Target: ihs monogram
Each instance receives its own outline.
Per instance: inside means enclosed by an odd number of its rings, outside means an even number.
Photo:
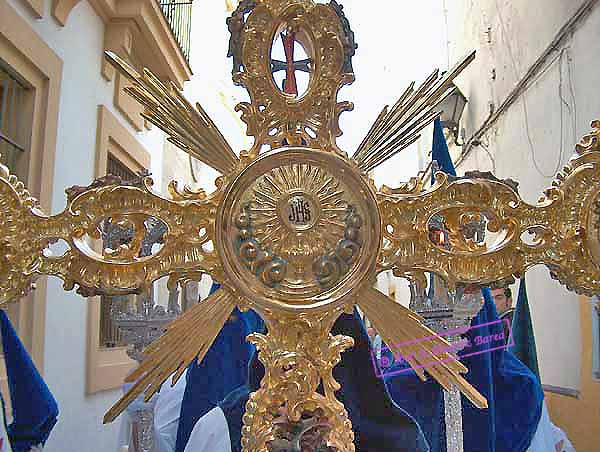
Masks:
[[[311,206],[309,202],[304,197],[300,196],[295,196],[288,201],[289,214],[288,219],[291,224],[298,226],[305,226],[311,222]]]

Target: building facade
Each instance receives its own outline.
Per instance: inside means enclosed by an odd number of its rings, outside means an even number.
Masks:
[[[477,58],[456,83],[468,100],[460,125],[458,140],[451,150],[459,173],[474,169],[491,171],[500,178],[511,178],[518,181],[521,197],[534,204],[545,188],[551,186],[554,176],[570,158],[579,139],[590,130],[590,120],[600,118],[600,73],[597,69],[598,43],[600,36],[600,2],[593,0],[458,0],[446,3],[449,61],[455,61],[472,49],[477,49]],[[527,286],[537,344],[542,382],[546,391],[546,398],[553,421],[565,430],[578,451],[592,451],[597,449],[592,427],[600,422],[600,383],[598,371],[598,312],[593,301],[569,292],[550,278],[546,268],[533,268],[527,272]]]
[[[147,168],[160,182],[163,162],[163,134],[145,122],[136,103],[122,91],[129,83],[103,59],[104,50],[115,52],[139,70],[146,66],[162,78],[170,78],[180,89],[191,76],[189,61],[191,2],[143,0],[0,0],[0,152],[2,158],[39,199],[44,210],[53,213],[61,211],[66,203],[65,188],[75,185],[87,185],[97,178],[112,172],[125,178]],[[41,279],[29,300],[8,309],[12,320],[59,404],[61,416],[45,449],[51,452],[112,451],[116,449],[119,423],[103,426],[103,413],[118,399],[123,378],[134,366],[106,320],[106,301],[99,298],[83,299],[73,291],[65,292],[60,281]],[[5,390],[6,383],[3,370],[0,375]]]

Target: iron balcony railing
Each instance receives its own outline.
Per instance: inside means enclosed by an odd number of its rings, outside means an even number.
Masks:
[[[168,22],[175,38],[186,60],[189,64],[190,42],[191,27],[192,5],[193,0],[187,1],[180,1],[170,0],[172,1],[159,0],[159,3],[162,10],[163,14]]]

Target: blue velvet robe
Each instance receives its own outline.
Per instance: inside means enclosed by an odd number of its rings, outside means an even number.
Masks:
[[[488,400],[488,410],[479,410],[466,399],[462,397],[464,444],[464,452],[521,452],[527,449],[536,431],[542,411],[543,391],[539,381],[510,351],[504,349],[489,351],[491,343],[479,345],[479,350],[473,349],[465,350],[462,354],[470,354],[480,350],[485,352],[460,360],[470,369],[465,378]],[[386,384],[394,400],[419,422],[431,447],[432,452],[446,452],[446,445],[443,392],[438,383],[431,379],[423,383],[413,371],[400,364],[398,368],[406,371],[393,376],[395,369],[387,369]],[[434,123],[432,157],[438,164],[441,171],[457,176],[448,149],[439,117]],[[471,323],[471,327],[497,321],[498,317],[489,289],[483,290],[484,306]],[[500,333],[503,329],[502,324],[498,323],[470,330],[467,338],[472,342],[476,336]],[[433,277],[429,293],[433,295]],[[432,183],[436,180],[432,172]]]
[[[29,452],[32,447],[45,444],[57,420],[59,411],[56,401],[38,371],[14,329],[4,310],[0,310],[0,326],[2,337],[2,342],[6,365],[9,389],[11,399],[13,422],[7,426],[7,431],[13,452]]]
[[[382,452],[387,451],[410,452],[428,452],[429,448],[418,424],[392,401],[382,380],[376,377],[371,359],[369,339],[361,319],[355,311],[354,316],[345,314],[340,317],[333,327],[332,333],[350,336],[355,339],[355,346],[342,354],[342,359],[339,365],[334,368],[334,377],[343,386],[336,395],[346,406],[354,430],[356,450],[362,452]],[[242,417],[250,393],[258,389],[264,370],[255,356],[250,367],[248,383],[234,391],[220,404],[228,423],[232,452],[241,452]]]
[[[264,330],[264,324],[261,318],[253,311],[241,312],[236,308],[215,340],[201,363],[193,362],[188,369],[186,386],[181,410],[175,452],[183,452],[195,425],[202,416],[215,407],[234,389],[247,382],[247,371],[249,363],[254,351],[254,346],[246,342],[246,336],[251,333]],[[211,293],[218,289],[219,285],[213,285]]]
[[[488,410],[480,410],[473,406],[466,398],[462,397],[463,415],[464,447],[465,452],[522,452],[527,450],[536,431],[542,413],[543,391],[539,381],[531,371],[508,350],[504,348],[493,350],[498,344],[491,343],[475,345],[475,337],[503,333],[502,323],[493,324],[471,329],[466,336],[474,346],[463,351],[458,355],[473,354],[460,360],[470,369],[465,378],[488,400]],[[442,389],[433,379],[423,384],[411,369],[403,373],[392,375],[386,378],[386,383],[393,399],[419,422],[431,447],[432,452],[446,452],[446,442],[444,424],[444,406]],[[472,327],[499,320],[489,289],[483,289],[484,306],[471,323]],[[392,374],[395,369],[390,369],[387,373]]]

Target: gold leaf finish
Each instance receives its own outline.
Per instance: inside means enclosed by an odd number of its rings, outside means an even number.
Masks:
[[[419,86],[415,90],[413,81],[391,108],[387,106],[383,109],[373,125],[353,156],[361,170],[369,172],[412,144],[421,137],[420,132],[440,115],[439,105],[454,91],[453,80],[475,59],[475,52],[471,52],[445,74],[441,75],[437,69]]]
[[[338,122],[340,114],[353,108],[350,102],[337,102],[337,93],[341,87],[354,81],[353,73],[343,73],[344,56],[343,33],[339,18],[331,7],[309,1],[260,1],[248,18],[243,31],[242,46],[243,71],[234,74],[234,81],[244,86],[250,94],[251,102],[240,103],[235,109],[242,113],[241,118],[247,125],[247,134],[254,137],[255,141],[249,155],[256,156],[264,145],[272,148],[282,147],[285,143],[291,145],[305,145],[323,150],[341,153],[335,142],[341,132]],[[281,92],[274,83],[270,67],[272,42],[281,27],[304,33],[313,51],[311,79],[307,92],[299,99]]]
[[[159,390],[161,385],[173,374],[173,385],[177,382],[192,361],[197,358],[200,363],[207,352],[236,305],[233,296],[225,289],[219,289],[206,299],[183,314],[169,325],[166,333],[149,346],[144,352],[148,357],[134,372],[127,377],[126,381],[135,382],[134,386],[105,414],[104,423],[111,422],[134,400],[144,391],[146,402]]]
[[[342,302],[358,287],[357,282],[374,276],[376,253],[380,240],[380,223],[374,190],[348,160],[334,153],[302,147],[289,147],[268,152],[260,156],[232,180],[227,189],[217,217],[216,232],[216,244],[223,261],[227,281],[248,299],[264,307],[296,310],[332,306]]]
[[[278,440],[276,420],[283,412],[289,423],[299,422],[305,414],[318,412],[327,422],[324,444],[340,452],[354,451],[352,426],[345,408],[335,397],[335,393],[340,387],[333,377],[332,370],[340,361],[342,352],[353,345],[353,338],[341,335],[333,336],[329,332],[342,311],[340,307],[320,313],[294,315],[260,311],[261,316],[265,319],[268,331],[266,335],[254,333],[247,339],[256,346],[266,371],[259,390],[250,396],[243,419],[242,442],[243,451],[269,452],[271,444]],[[316,391],[322,382],[323,396]]]
[[[416,269],[438,273],[453,288],[458,283],[488,284],[522,274],[533,265],[542,264],[548,267],[552,275],[571,290],[590,295],[600,292],[600,253],[598,221],[600,192],[600,154],[598,146],[598,128],[577,147],[578,152],[557,176],[556,180],[536,205],[530,205],[522,200],[509,184],[494,179],[474,178],[460,178],[452,181],[443,173],[436,174],[437,182],[432,189],[421,194],[401,194],[379,193],[378,200],[383,220],[384,244],[378,262],[380,270],[393,269],[398,276],[407,276]],[[476,244],[465,237],[465,220],[485,216],[488,232],[496,234],[495,243]],[[428,224],[436,214],[446,219],[452,244],[450,251],[430,241]],[[532,239],[525,239],[529,233]]]
[[[105,56],[111,64],[133,82],[133,86],[123,89],[144,107],[143,117],[167,133],[169,141],[196,158],[210,166],[223,174],[227,174],[234,170],[240,161],[214,123],[198,103],[195,109],[185,98],[173,82],[164,83],[146,68],[141,75],[115,54],[107,51]]]
[[[255,309],[265,320],[269,333],[251,335],[267,371],[259,390],[250,396],[243,422],[243,451],[265,452],[284,445],[290,430],[319,427],[311,437],[322,447],[345,452],[354,450],[352,426],[344,406],[334,397],[338,387],[331,372],[353,339],[329,333],[338,315],[359,305],[390,347],[396,344],[422,378],[426,371],[445,388],[455,385],[480,408],[487,403],[460,375],[466,370],[453,356],[435,354],[446,342],[424,327],[420,318],[372,288],[377,272],[388,270],[424,285],[426,271],[439,274],[453,291],[457,284],[490,284],[524,272],[533,265],[544,264],[567,288],[587,294],[600,294],[600,121],[593,122],[594,131],[575,148],[577,153],[536,205],[528,205],[518,195],[513,184],[482,173],[454,179],[438,172],[435,187],[426,190],[420,177],[398,187],[376,189],[366,173],[414,141],[422,128],[435,118],[439,102],[447,95],[452,80],[471,62],[473,53],[442,77],[436,70],[419,88],[409,87],[394,106],[384,109],[351,159],[337,147],[339,115],[353,104],[337,101],[338,89],[354,80],[351,59],[356,47],[350,25],[338,3],[316,4],[311,0],[244,0],[230,19],[230,55],[234,57],[234,81],[246,87],[252,100],[237,107],[255,140],[252,148],[238,157],[200,106],[194,108],[170,82],[163,82],[146,69],[141,75],[113,54],[106,57],[134,84],[126,91],[144,106],[143,116],[165,131],[173,143],[222,173],[211,195],[170,183],[170,200],[152,191],[149,177],[139,184],[124,184],[109,178],[69,190],[66,210],[52,217],[42,213],[21,182],[0,165],[0,304],[25,296],[40,275],[53,275],[63,279],[67,290],[77,285],[84,296],[142,291],[158,278],[166,275],[169,287],[199,279],[206,272],[223,287],[169,326],[167,333],[147,350],[148,358],[129,379],[137,380],[132,390],[108,412],[105,421],[111,421],[143,391],[148,399],[172,373],[176,381],[193,358],[202,359],[234,307]],[[275,36],[284,31],[298,40],[309,56],[310,80],[306,92],[298,97],[278,89],[273,78],[271,53]],[[132,240],[99,250],[99,243],[107,221],[132,231]],[[141,252],[149,220],[165,223],[162,247],[149,255]],[[67,247],[62,255],[49,255],[49,247],[59,240]],[[445,225],[444,241],[434,240],[435,224]]]
[[[30,195],[23,183],[18,180],[16,176],[10,174],[7,167],[0,164],[0,216],[0,229],[2,233],[0,239],[0,304],[13,300],[17,300],[29,293],[34,283],[41,264],[39,254],[49,243],[48,239],[32,230],[33,224],[44,218],[40,210],[38,201]]]
[[[141,187],[133,186],[94,184],[72,197],[63,213],[47,217],[38,210],[37,204],[14,178],[3,166],[0,170],[0,198],[4,213],[0,217],[0,228],[3,232],[1,245],[4,250],[1,269],[3,277],[0,282],[0,302],[18,299],[29,291],[32,283],[41,274],[62,278],[66,289],[72,289],[76,283],[84,296],[138,292],[145,289],[155,280],[174,272],[197,271],[221,275],[221,265],[217,252],[208,245],[214,240],[214,222],[218,203],[221,195],[219,191],[208,198],[184,201],[167,200],[150,190],[151,180],[147,178]],[[92,244],[99,239],[102,222],[108,219],[133,226],[135,232],[133,241],[117,250],[97,252]],[[157,218],[166,224],[168,229],[162,249],[152,256],[138,258],[141,239],[145,233],[144,220],[150,217]],[[68,248],[62,256],[48,256],[47,245],[62,239]]]

